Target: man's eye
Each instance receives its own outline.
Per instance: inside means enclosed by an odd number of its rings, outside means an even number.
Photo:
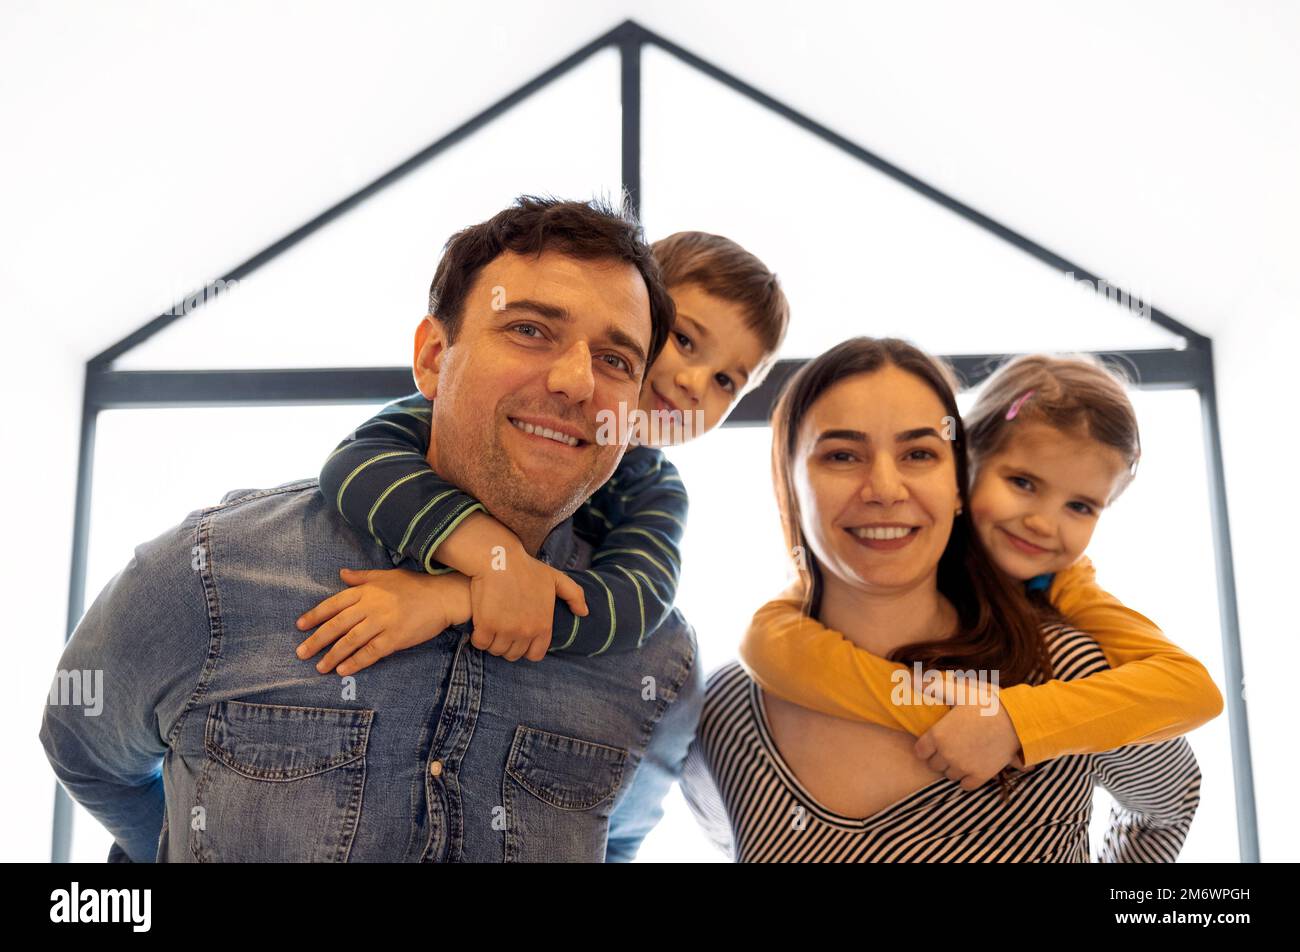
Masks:
[[[600,355],[602,360],[608,358],[612,361],[618,362],[610,365],[626,372],[631,372],[631,365],[623,358],[615,354]]]
[[[675,331],[673,333],[675,338],[677,339],[677,343],[685,349],[689,349],[693,346],[689,337],[682,333]]]
[[[526,336],[541,336],[541,330],[537,325],[529,323],[516,324],[512,329],[515,331],[531,330],[537,333],[534,335],[523,335]]]

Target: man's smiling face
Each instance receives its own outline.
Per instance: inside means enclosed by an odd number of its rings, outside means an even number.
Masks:
[[[449,344],[442,323],[426,317],[416,335],[415,375],[421,391],[434,400],[428,462],[438,473],[480,500],[533,549],[550,529],[573,513],[614,471],[626,446],[618,442],[597,442],[598,431],[607,419],[618,421],[616,433],[628,432],[627,416],[636,409],[651,338],[650,300],[645,283],[635,266],[617,261],[584,261],[550,250],[535,256],[504,253],[481,269],[467,295],[456,341]]]

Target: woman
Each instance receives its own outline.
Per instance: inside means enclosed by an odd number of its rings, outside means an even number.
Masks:
[[[1107,666],[1099,646],[1084,634],[1060,625],[1043,625],[1030,605],[994,567],[974,533],[967,510],[966,442],[949,376],[938,362],[903,341],[859,338],[844,342],[802,368],[789,383],[773,414],[773,474],[785,535],[808,589],[807,613],[876,654],[938,670],[977,671],[996,687],[1086,676]],[[1106,860],[1175,859],[1199,800],[1200,772],[1185,740],[1059,758],[968,791],[913,754],[913,737],[881,726],[832,718],[764,693],[735,661],[710,675],[702,718],[681,781],[688,802],[712,840],[736,861],[1088,861],[1088,830],[1094,781],[1103,784],[1120,802],[1101,853]],[[904,703],[936,702],[914,692]]]

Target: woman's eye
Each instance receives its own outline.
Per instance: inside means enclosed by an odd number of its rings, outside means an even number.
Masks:
[[[845,462],[852,461],[854,457],[850,451],[844,450],[829,451],[823,458],[828,461],[837,462]]]
[[[918,454],[920,454],[919,458],[925,460],[937,458],[936,454],[929,450],[923,449],[917,449],[907,453],[907,458],[912,459],[918,458]]]
[[[680,332],[674,331],[673,333],[679,345],[685,349],[689,349],[692,345],[690,338]]]
[[[734,393],[735,389],[735,384],[726,374],[718,373],[715,378],[725,391],[729,393]]]

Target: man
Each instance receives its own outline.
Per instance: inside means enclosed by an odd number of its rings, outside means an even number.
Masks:
[[[389,568],[396,555],[349,528],[311,479],[269,489],[234,492],[142,546],[90,607],[64,652],[59,671],[102,680],[102,712],[52,700],[42,721],[41,740],[60,782],[116,837],[110,859],[178,861],[596,861],[631,858],[684,760],[703,698],[694,634],[677,612],[638,652],[592,658],[554,653],[540,663],[509,662],[474,648],[464,624],[350,679],[323,677],[295,655],[297,615],[336,588],[339,567]],[[589,439],[576,449],[527,435],[510,420],[541,418],[595,434],[600,420],[635,409],[644,371],[667,339],[673,308],[637,225],[596,204],[520,199],[515,206],[452,237],[439,270],[444,306],[422,320],[415,339],[415,383],[433,400],[427,461],[434,470],[480,500],[538,558],[560,569],[586,567],[592,549],[574,533],[570,516],[613,473],[625,447]]]

